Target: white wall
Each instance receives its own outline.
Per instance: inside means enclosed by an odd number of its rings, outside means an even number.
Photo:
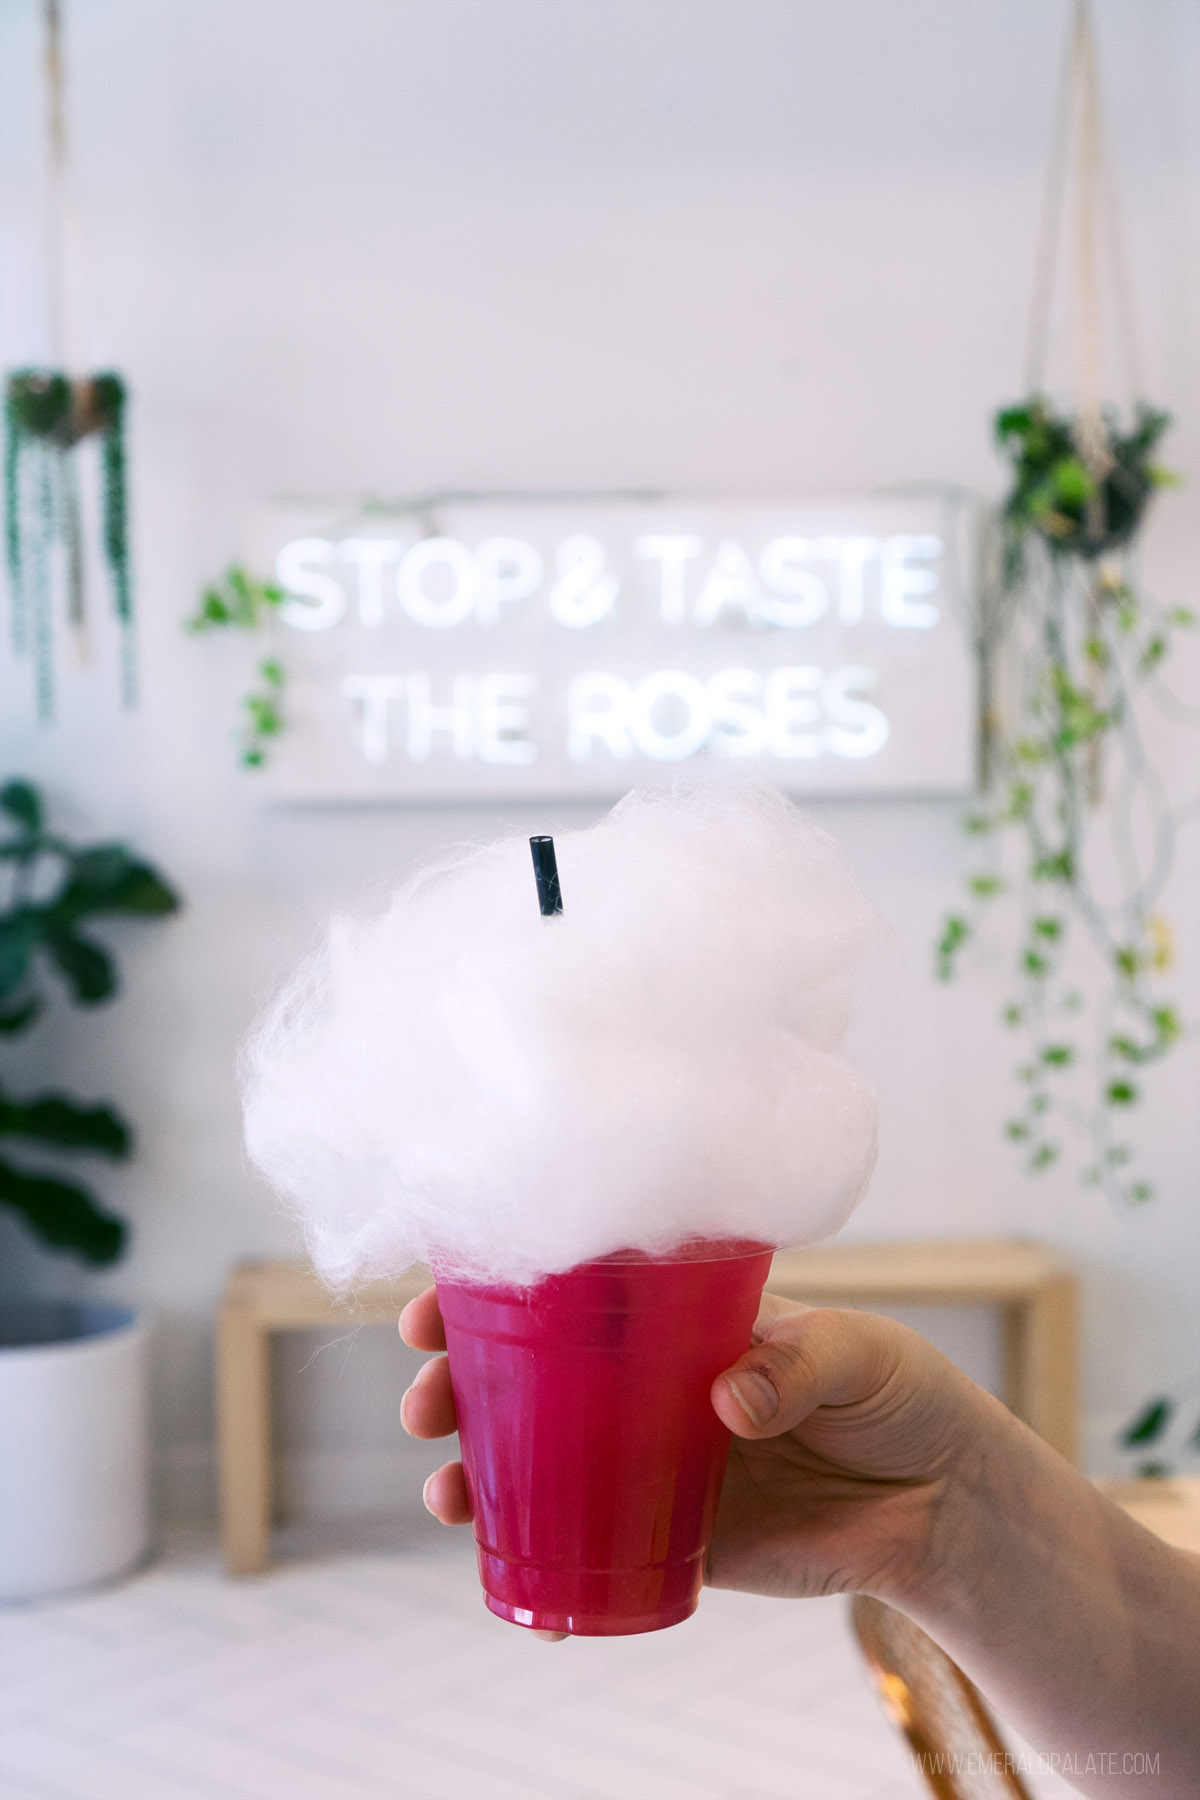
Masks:
[[[118,717],[106,669],[65,681],[62,723],[47,733],[29,720],[26,673],[3,664],[0,767],[44,780],[63,824],[85,833],[126,833],[176,878],[190,904],[177,923],[116,931],[130,986],[118,1009],[61,1016],[27,1047],[35,1077],[114,1096],[141,1125],[140,1159],[103,1183],[137,1223],[134,1255],[100,1286],[160,1307],[159,1431],[178,1485],[202,1492],[211,1424],[208,1360],[212,1306],[230,1259],[292,1241],[242,1162],[232,1056],[260,993],[337,902],[350,901],[450,836],[565,826],[586,810],[264,810],[230,764],[222,652],[180,635],[199,583],[236,552],[246,509],[280,493],[400,493],[445,485],[822,493],[918,479],[1000,487],[986,423],[996,403],[1016,395],[1042,170],[1065,11],[1055,0],[195,0],[75,0],[67,9],[71,120],[94,254],[76,313],[78,355],[129,372],[145,704],[135,718]],[[999,1138],[1012,1050],[992,1024],[1004,990],[1001,936],[956,990],[930,981],[929,941],[963,865],[953,805],[893,803],[822,807],[899,938],[863,1000],[856,1041],[883,1095],[882,1156],[858,1235],[1036,1233],[1068,1249],[1087,1279],[1086,1401],[1092,1462],[1104,1462],[1111,1428],[1151,1390],[1187,1379],[1200,1359],[1197,1056],[1194,1040],[1162,1071],[1139,1128],[1163,1196],[1142,1217],[1118,1217],[1061,1172],[1027,1184]],[[1099,0],[1102,60],[1129,222],[1152,394],[1179,415],[1169,454],[1191,485],[1159,508],[1146,570],[1164,594],[1196,602],[1200,524],[1200,11],[1188,0]],[[45,355],[36,254],[36,16],[32,0],[0,6],[1,349],[6,364]],[[295,1451],[337,1448],[368,1489],[396,1439],[394,1350],[364,1340],[349,1357],[285,1348],[284,1428]],[[1184,837],[1169,906],[1181,929],[1178,991],[1197,1016],[1197,832]],[[948,1342],[985,1374],[995,1348],[983,1324],[955,1321]],[[11,1280],[30,1263],[11,1228],[2,1235]],[[1195,746],[1155,735],[1178,769]]]

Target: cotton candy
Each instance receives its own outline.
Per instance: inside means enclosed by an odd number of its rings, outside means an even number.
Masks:
[[[333,1288],[401,1273],[416,1260],[463,1277],[523,1284],[625,1246],[657,1254],[693,1237],[739,1237],[792,1246],[833,1234],[864,1193],[876,1155],[876,1106],[871,1086],[843,1053],[854,969],[876,923],[833,841],[770,784],[715,778],[632,792],[599,825],[556,838],[565,912],[545,919],[538,910],[527,838],[452,853],[403,886],[374,918],[335,917],[320,948],[268,1008],[244,1051],[242,1073],[248,1153],[304,1227],[315,1267]]]

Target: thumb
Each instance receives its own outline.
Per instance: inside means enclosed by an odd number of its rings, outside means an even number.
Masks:
[[[846,1405],[866,1398],[887,1380],[889,1358],[882,1353],[888,1341],[870,1327],[881,1322],[851,1313],[822,1309],[782,1316],[754,1346],[713,1382],[712,1403],[719,1417],[738,1437],[767,1438],[792,1430],[820,1405]]]

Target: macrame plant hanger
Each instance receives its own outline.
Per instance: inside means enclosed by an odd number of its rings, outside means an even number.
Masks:
[[[1122,220],[1101,110],[1091,0],[1075,0],[1048,158],[1025,356],[1025,392],[1032,395],[1044,392],[1057,267],[1061,256],[1068,191],[1074,175],[1074,308],[1075,348],[1073,373],[1078,405],[1078,446],[1084,463],[1100,479],[1110,466],[1104,404],[1103,310],[1097,239],[1103,237],[1107,246],[1113,308],[1130,402],[1144,400],[1141,363]]]
[[[1094,490],[1085,505],[1084,528],[1087,538],[1101,544],[1107,528],[1106,488],[1114,468],[1111,433],[1113,393],[1105,394],[1106,342],[1115,339],[1127,400],[1134,409],[1144,403],[1142,367],[1122,221],[1101,106],[1091,0],[1074,0],[1056,103],[1046,171],[1024,359],[1024,391],[1033,401],[1046,399],[1057,273],[1071,251],[1068,317],[1073,342],[1067,379],[1073,398],[1075,452]],[[993,773],[994,735],[1000,723],[1000,653],[1005,637],[1013,653],[1019,648],[1011,639],[1012,607],[1001,597],[981,631],[981,766],[985,787]],[[1099,582],[1112,578],[1111,558],[1078,561],[1088,635],[1099,636]],[[1085,783],[1087,801],[1094,807],[1103,799],[1103,741],[1098,734],[1088,746]],[[1092,702],[1099,708],[1104,704],[1103,673],[1097,666],[1089,674]]]
[[[122,378],[112,369],[82,377],[71,375],[66,261],[68,160],[60,0],[43,0],[46,161],[43,222],[47,326],[51,367],[10,370],[4,382],[6,557],[9,577],[11,641],[17,657],[32,657],[38,719],[49,724],[55,713],[55,614],[61,604],[79,661],[89,660],[84,553],[76,449],[85,439],[97,438],[101,455],[101,537],[120,634],[120,687],[125,706],[136,702],[133,603],[127,516],[125,436],[126,389]]]

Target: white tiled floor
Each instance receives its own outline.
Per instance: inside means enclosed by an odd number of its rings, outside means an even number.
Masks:
[[[916,1800],[925,1793],[869,1689],[839,1601],[790,1604],[719,1592],[705,1593],[698,1616],[676,1630],[632,1639],[546,1645],[488,1615],[479,1599],[469,1541],[416,1526],[399,1546],[298,1557],[257,1580],[232,1584],[221,1575],[212,1546],[181,1544],[124,1586],[0,1616],[0,1800]]]

